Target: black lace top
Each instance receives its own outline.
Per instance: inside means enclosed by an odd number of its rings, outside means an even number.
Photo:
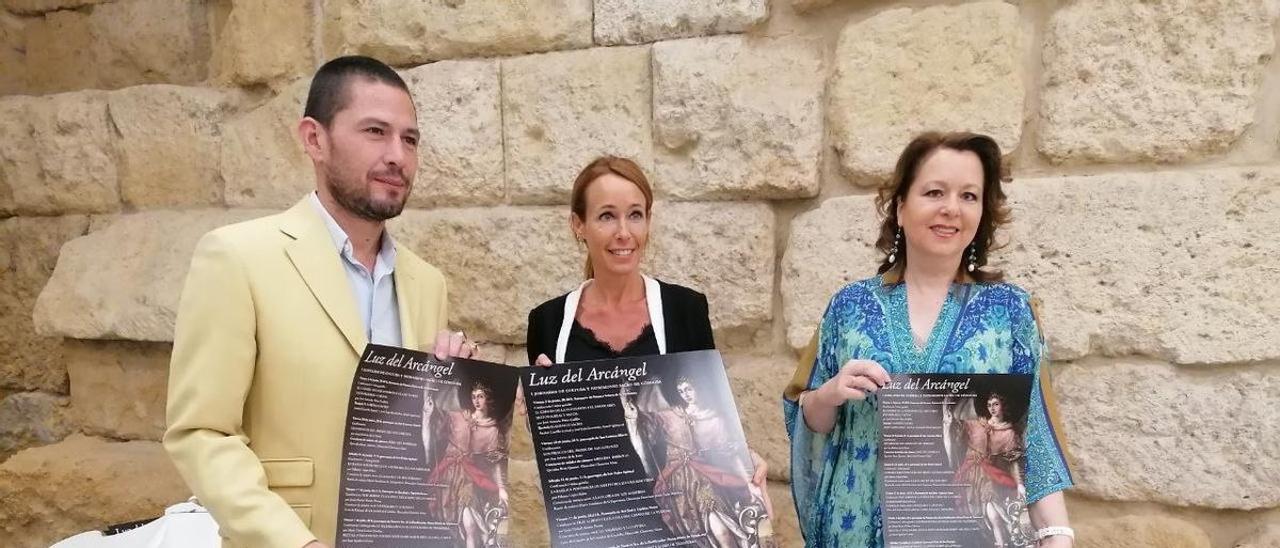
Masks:
[[[570,334],[566,348],[566,361],[570,362],[625,357],[649,356],[658,354],[659,350],[652,324],[646,325],[638,337],[630,342],[622,350],[615,350],[596,336],[594,332],[575,320],[570,329]]]

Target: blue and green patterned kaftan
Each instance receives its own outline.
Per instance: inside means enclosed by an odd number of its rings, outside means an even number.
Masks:
[[[877,476],[878,432],[875,396],[841,405],[833,432],[821,435],[807,429],[794,398],[801,390],[815,389],[836,374],[847,360],[862,359],[878,361],[889,373],[1030,373],[1034,379],[1026,432],[1027,454],[1025,485],[1029,504],[1073,485],[1053,422],[1040,376],[1045,347],[1026,291],[1007,283],[954,283],[923,350],[918,349],[913,341],[907,311],[906,284],[887,283],[879,276],[847,285],[833,296],[818,328],[813,364],[802,363],[784,399],[785,422],[792,442],[791,474],[793,493],[806,545],[812,548],[882,548],[883,542],[881,529],[880,484]]]

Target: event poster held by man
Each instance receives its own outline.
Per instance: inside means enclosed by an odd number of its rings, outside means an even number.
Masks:
[[[283,213],[216,229],[205,235],[197,245],[179,307],[170,372],[165,445],[185,481],[218,523],[224,546],[264,548],[331,547],[335,534],[341,452],[348,397],[359,356],[368,342],[408,348],[431,348],[439,358],[469,357],[475,349],[462,334],[447,332],[446,283],[441,273],[398,243],[385,231],[385,221],[400,214],[412,189],[417,166],[418,126],[414,104],[404,81],[387,65],[366,57],[342,57],[324,64],[314,76],[297,133],[315,169],[315,190]]]

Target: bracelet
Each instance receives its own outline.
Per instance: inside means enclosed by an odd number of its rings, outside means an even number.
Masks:
[[[1074,540],[1075,536],[1072,528],[1064,526],[1050,526],[1036,530],[1036,537],[1037,541],[1053,536],[1066,536]]]

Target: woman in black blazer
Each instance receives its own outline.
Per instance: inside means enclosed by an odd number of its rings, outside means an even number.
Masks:
[[[530,312],[526,345],[530,363],[544,364],[627,356],[641,356],[715,348],[705,296],[692,289],[655,280],[640,273],[640,265],[648,240],[653,193],[641,169],[629,159],[605,156],[589,164],[576,178],[571,199],[571,229],[587,250],[586,281],[575,290],[541,304]]]
[[[575,180],[571,200],[571,227],[578,241],[585,245],[587,254],[584,276],[586,281],[569,293],[544,302],[530,312],[526,344],[530,363],[542,366],[568,362],[631,356],[644,356],[715,348],[705,295],[689,288],[659,281],[640,273],[640,264],[649,236],[652,190],[640,167],[628,159],[604,156],[587,165]],[[752,481],[771,515],[772,509],[765,487],[767,466],[757,453],[750,451],[756,468]]]

